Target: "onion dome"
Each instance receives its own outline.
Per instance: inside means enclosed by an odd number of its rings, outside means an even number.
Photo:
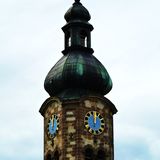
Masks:
[[[76,0],[75,3],[73,3],[72,7],[68,9],[68,10],[65,15],[66,16],[64,16],[67,22],[75,20],[89,21],[91,18],[91,17],[88,11],[79,1],[80,0]]]
[[[80,98],[81,96],[85,96],[89,95],[94,96],[98,95],[99,96],[103,96],[109,92],[112,88],[112,82],[110,77],[107,71],[103,65],[93,56],[93,50],[91,47],[91,31],[93,30],[93,26],[88,22],[91,18],[89,13],[87,9],[78,1],[80,0],[75,0],[75,2],[65,15],[65,18],[68,23],[63,26],[62,29],[64,33],[64,49],[62,52],[64,55],[54,66],[49,72],[45,80],[44,85],[45,89],[49,94],[51,96],[55,96],[66,100],[71,99]]]
[[[104,95],[108,93],[111,90],[112,86],[112,82],[110,77],[107,71],[101,63],[91,54],[84,54],[78,51],[75,51],[62,57],[49,72],[45,80],[44,86],[46,91],[51,95],[49,96],[56,96],[60,95],[64,97],[68,95],[73,96],[79,96],[84,95],[90,93],[95,93],[99,95]]]

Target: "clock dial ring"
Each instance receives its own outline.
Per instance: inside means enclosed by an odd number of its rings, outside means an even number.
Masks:
[[[86,113],[84,120],[84,124],[86,129],[92,134],[97,135],[101,134],[104,130],[105,124],[103,116],[98,112],[96,111],[90,111]]]

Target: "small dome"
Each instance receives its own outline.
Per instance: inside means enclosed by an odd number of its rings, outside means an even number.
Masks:
[[[68,8],[70,9],[66,12],[65,16],[64,16],[67,22],[74,20],[81,20],[88,21],[92,18],[91,17],[88,11],[80,2],[76,1],[71,8]]]
[[[104,67],[93,55],[80,52],[81,51],[72,51],[71,53],[64,56],[60,59],[57,63],[49,72],[45,80],[44,86],[46,91],[51,95],[49,96],[56,96],[65,93],[72,95],[75,95],[71,92],[77,90],[82,91],[81,95],[89,93],[96,93],[101,95],[105,95],[106,94],[111,90],[112,86],[112,82],[110,77],[107,71]]]

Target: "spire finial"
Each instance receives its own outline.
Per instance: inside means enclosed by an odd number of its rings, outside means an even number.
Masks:
[[[79,0],[75,0],[76,3],[79,3],[81,1]]]

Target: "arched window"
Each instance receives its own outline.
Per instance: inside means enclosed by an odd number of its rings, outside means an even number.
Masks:
[[[83,160],[93,160],[94,155],[93,157],[93,155],[94,153],[92,148],[91,147],[87,147],[84,152],[85,159]]]
[[[85,40],[85,42],[84,46],[87,47],[87,38],[86,36],[84,42]]]
[[[71,37],[69,37],[68,40],[68,47],[72,46],[71,45]]]
[[[105,151],[100,149],[97,153],[96,160],[106,160],[106,155]]]
[[[85,47],[87,47],[87,35],[85,31],[81,31],[80,34],[80,45],[81,45]]]
[[[53,160],[59,160],[59,152],[56,150],[53,157]]]
[[[50,153],[48,153],[46,157],[46,160],[52,160],[52,157]]]
[[[71,45],[71,36],[69,31],[68,30],[65,34],[65,47],[70,47]]]

